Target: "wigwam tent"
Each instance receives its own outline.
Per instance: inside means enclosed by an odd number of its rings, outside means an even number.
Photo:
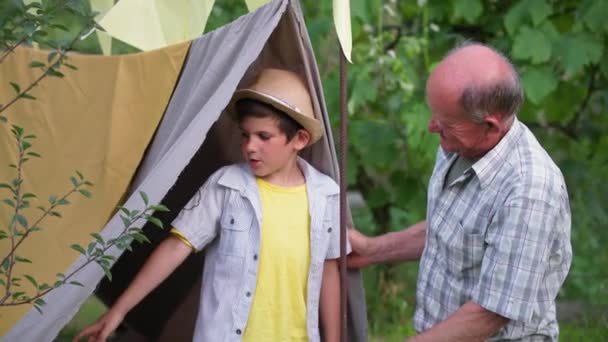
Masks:
[[[312,94],[315,114],[324,124],[325,136],[301,155],[323,172],[337,179],[338,173],[334,144],[318,71],[298,1],[275,0],[254,12],[193,41],[139,54],[107,57],[70,54],[70,63],[78,67],[78,71],[66,71],[64,79],[47,79],[32,91],[36,101],[19,100],[7,115],[9,123],[0,125],[0,177],[3,181],[12,177],[12,170],[4,167],[17,159],[9,124],[18,125],[35,134],[34,148],[43,158],[29,162],[24,171],[24,186],[40,200],[69,188],[68,177],[78,168],[94,185],[92,199],[74,197],[70,206],[62,210],[63,218],[48,220],[43,231],[33,233],[19,249],[19,254],[28,257],[33,263],[19,266],[19,273],[32,274],[45,282],[52,282],[57,272],[68,274],[82,265],[86,259],[68,247],[74,243],[85,245],[91,240],[90,233],[97,232],[106,240],[118,235],[124,228],[116,209],[119,204],[133,210],[144,208],[139,192],[145,192],[152,203],[163,203],[172,210],[158,216],[167,226],[212,172],[225,165],[240,161],[238,129],[224,110],[238,85],[248,83],[262,67],[270,66],[291,70],[300,74],[307,83]],[[113,280],[107,281],[101,268],[93,263],[79,271],[75,279],[84,287],[65,285],[47,293],[42,314],[29,306],[0,307],[0,334],[2,341],[51,341],[75,314],[84,301],[94,292],[107,304],[111,304],[124,289],[157,243],[167,236],[168,231],[145,226],[144,230],[153,244],[133,244],[133,252],[123,253],[114,248],[109,253],[120,258],[112,269]],[[177,341],[191,339],[196,316],[204,253],[193,255],[166,281],[126,317],[126,325],[152,340]],[[0,65],[0,103],[5,103],[10,92],[8,81],[28,84],[40,74],[28,67],[29,61],[46,59],[46,53],[21,47]],[[359,272],[348,271],[348,341],[367,341],[367,330],[364,297]],[[6,239],[0,241],[0,255],[4,255],[10,248]],[[7,222],[10,213],[4,206],[0,211],[1,222]]]

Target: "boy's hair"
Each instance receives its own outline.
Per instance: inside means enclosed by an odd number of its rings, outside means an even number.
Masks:
[[[305,128],[301,124],[283,112],[270,105],[258,100],[246,98],[238,100],[235,104],[237,122],[240,124],[248,117],[264,118],[269,117],[278,121],[279,130],[286,135],[288,142],[291,141],[298,131]]]

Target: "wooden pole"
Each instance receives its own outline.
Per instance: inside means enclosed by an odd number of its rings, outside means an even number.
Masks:
[[[341,299],[340,297],[341,313],[341,338],[342,342],[347,342],[347,271],[346,262],[347,220],[347,183],[346,179],[347,157],[347,139],[348,135],[347,128],[348,113],[347,108],[347,62],[341,47],[340,50],[340,129],[340,145],[339,170],[340,204],[340,260],[339,260]]]

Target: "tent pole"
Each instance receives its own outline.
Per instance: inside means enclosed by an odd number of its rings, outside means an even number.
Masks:
[[[339,262],[340,280],[340,284],[341,329],[341,342],[347,342],[347,275],[346,258],[347,220],[346,216],[347,210],[347,184],[346,180],[347,156],[347,98],[347,62],[341,47],[340,50],[340,134],[339,180],[340,194],[340,258]]]

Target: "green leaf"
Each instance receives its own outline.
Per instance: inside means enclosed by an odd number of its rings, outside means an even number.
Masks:
[[[106,276],[111,283],[112,280],[112,275],[110,271],[109,267],[105,266],[101,266],[100,264],[100,266],[104,272]]]
[[[36,280],[30,275],[24,275],[24,276],[37,290],[39,287],[39,286]]]
[[[533,24],[536,26],[542,22],[550,15],[553,13],[552,7],[544,0],[527,0],[527,8],[532,20]]]
[[[4,116],[0,115],[0,122],[5,123],[9,122],[8,121],[8,119]],[[0,105],[0,109],[2,107],[1,103]]]
[[[130,219],[129,218],[122,215],[120,215],[120,217],[123,223],[123,226],[126,228],[128,228],[131,224],[132,223]]]
[[[66,198],[62,198],[58,200],[57,204],[60,205],[69,205],[70,203]]]
[[[583,33],[573,33],[564,35],[558,44],[557,52],[566,73],[570,76],[577,74],[587,65],[591,63],[597,63],[600,61],[603,51],[603,47],[602,43],[595,40],[593,36]]]
[[[9,199],[4,199],[3,202],[7,204],[9,206],[13,208],[15,208],[16,205],[15,205],[14,201],[13,201]]]
[[[504,25],[509,35],[513,36],[524,20],[527,13],[526,6],[526,0],[521,0],[515,5],[511,7],[507,13],[504,18]]]
[[[483,11],[483,6],[480,0],[456,0],[453,2],[454,10],[454,18],[463,18],[467,22],[471,24],[475,22],[481,15]]]
[[[46,302],[41,298],[37,298],[34,302],[35,305],[42,306],[46,305]]]
[[[77,175],[80,179],[81,181],[85,179],[84,178],[82,174],[82,173],[77,170],[75,171]]]
[[[40,158],[41,157],[38,153],[34,152],[28,152],[27,155],[29,156],[36,157]]]
[[[542,67],[531,67],[522,74],[522,81],[526,96],[533,104],[538,104],[549,94],[556,89],[558,82],[557,78],[550,66],[546,66]]]
[[[37,197],[36,196],[35,194],[31,193],[25,193],[22,197],[22,199],[33,198]]]
[[[18,97],[27,99],[32,100],[36,100],[36,97],[33,96],[27,93],[23,93]]]
[[[525,26],[520,29],[519,32],[515,38],[512,49],[512,57],[524,60],[529,59],[535,64],[542,63],[548,61],[551,56],[552,46],[550,41],[543,31]]]
[[[43,283],[43,284],[39,286],[39,290],[43,291],[47,289],[49,289],[52,287],[49,284],[45,283]]]
[[[50,214],[50,215],[56,217],[60,217],[61,219],[62,215],[59,212],[55,211],[51,211]]]
[[[147,221],[152,223],[157,226],[157,227],[162,229],[163,228],[163,224],[161,220],[155,217],[151,216],[147,216],[146,219]]]
[[[47,65],[39,61],[32,61],[29,65],[30,68],[39,68],[44,67]]]
[[[145,205],[148,206],[149,201],[148,197],[146,193],[142,191],[139,191],[139,193],[141,197],[144,202]]]
[[[49,68],[46,73],[47,73],[48,76],[53,77],[63,78],[64,76],[64,74],[59,71],[55,70],[56,69]]]
[[[83,196],[87,198],[91,198],[91,192],[85,189],[79,189],[79,191]]]
[[[15,218],[20,225],[27,229],[28,228],[28,224],[27,220],[24,216],[20,214],[16,214],[15,217]]]
[[[16,292],[12,294],[12,299],[15,300],[19,300],[19,298],[25,295],[25,292],[21,291],[17,292]]]
[[[54,195],[50,195],[48,200],[51,205],[55,204],[57,201],[58,197]]]
[[[601,31],[608,32],[608,21],[606,21],[606,17],[608,17],[608,2],[604,1],[590,1],[586,9],[583,9],[582,17],[583,21],[588,28],[592,31],[596,32]]]
[[[48,63],[50,63],[55,59],[58,54],[58,52],[57,51],[53,51],[51,52],[47,55],[47,59]]]
[[[32,146],[31,143],[30,143],[26,141],[22,141],[21,143],[21,147],[24,151],[28,149]]]
[[[87,255],[92,255],[93,252],[97,245],[97,243],[96,242],[93,242],[89,243],[89,244],[87,248]]]
[[[74,187],[78,187],[78,183],[75,177],[72,176],[68,179],[70,179],[70,181]]]
[[[13,88],[18,95],[21,91],[20,87],[17,83],[11,82],[10,83],[10,84]]]
[[[68,63],[64,63],[65,66],[73,70],[78,70],[78,68],[77,67],[73,65]]]
[[[13,188],[7,183],[0,183],[0,188],[6,188],[12,190]]]
[[[77,244],[72,244],[70,247],[74,250],[80,253],[81,254],[86,256],[87,255],[85,250],[84,249],[84,248]]]
[[[84,285],[79,282],[75,281],[70,281],[69,284],[81,287],[84,287]]]
[[[137,242],[142,243],[147,242],[145,243],[150,243],[150,241],[144,234],[138,233],[132,233],[131,235]]]
[[[69,32],[69,30],[66,26],[59,24],[53,24],[49,26],[51,26],[51,27],[59,29],[66,32]]]
[[[26,258],[25,258],[15,255],[15,260],[19,262],[26,263],[32,263],[32,261]]]
[[[105,243],[103,238],[97,233],[91,233],[90,235],[97,241],[102,245],[104,245],[104,243]]]
[[[151,209],[158,212],[169,212],[170,210],[169,208],[164,205],[160,204],[156,204],[158,205],[154,205],[150,206],[150,210]]]

